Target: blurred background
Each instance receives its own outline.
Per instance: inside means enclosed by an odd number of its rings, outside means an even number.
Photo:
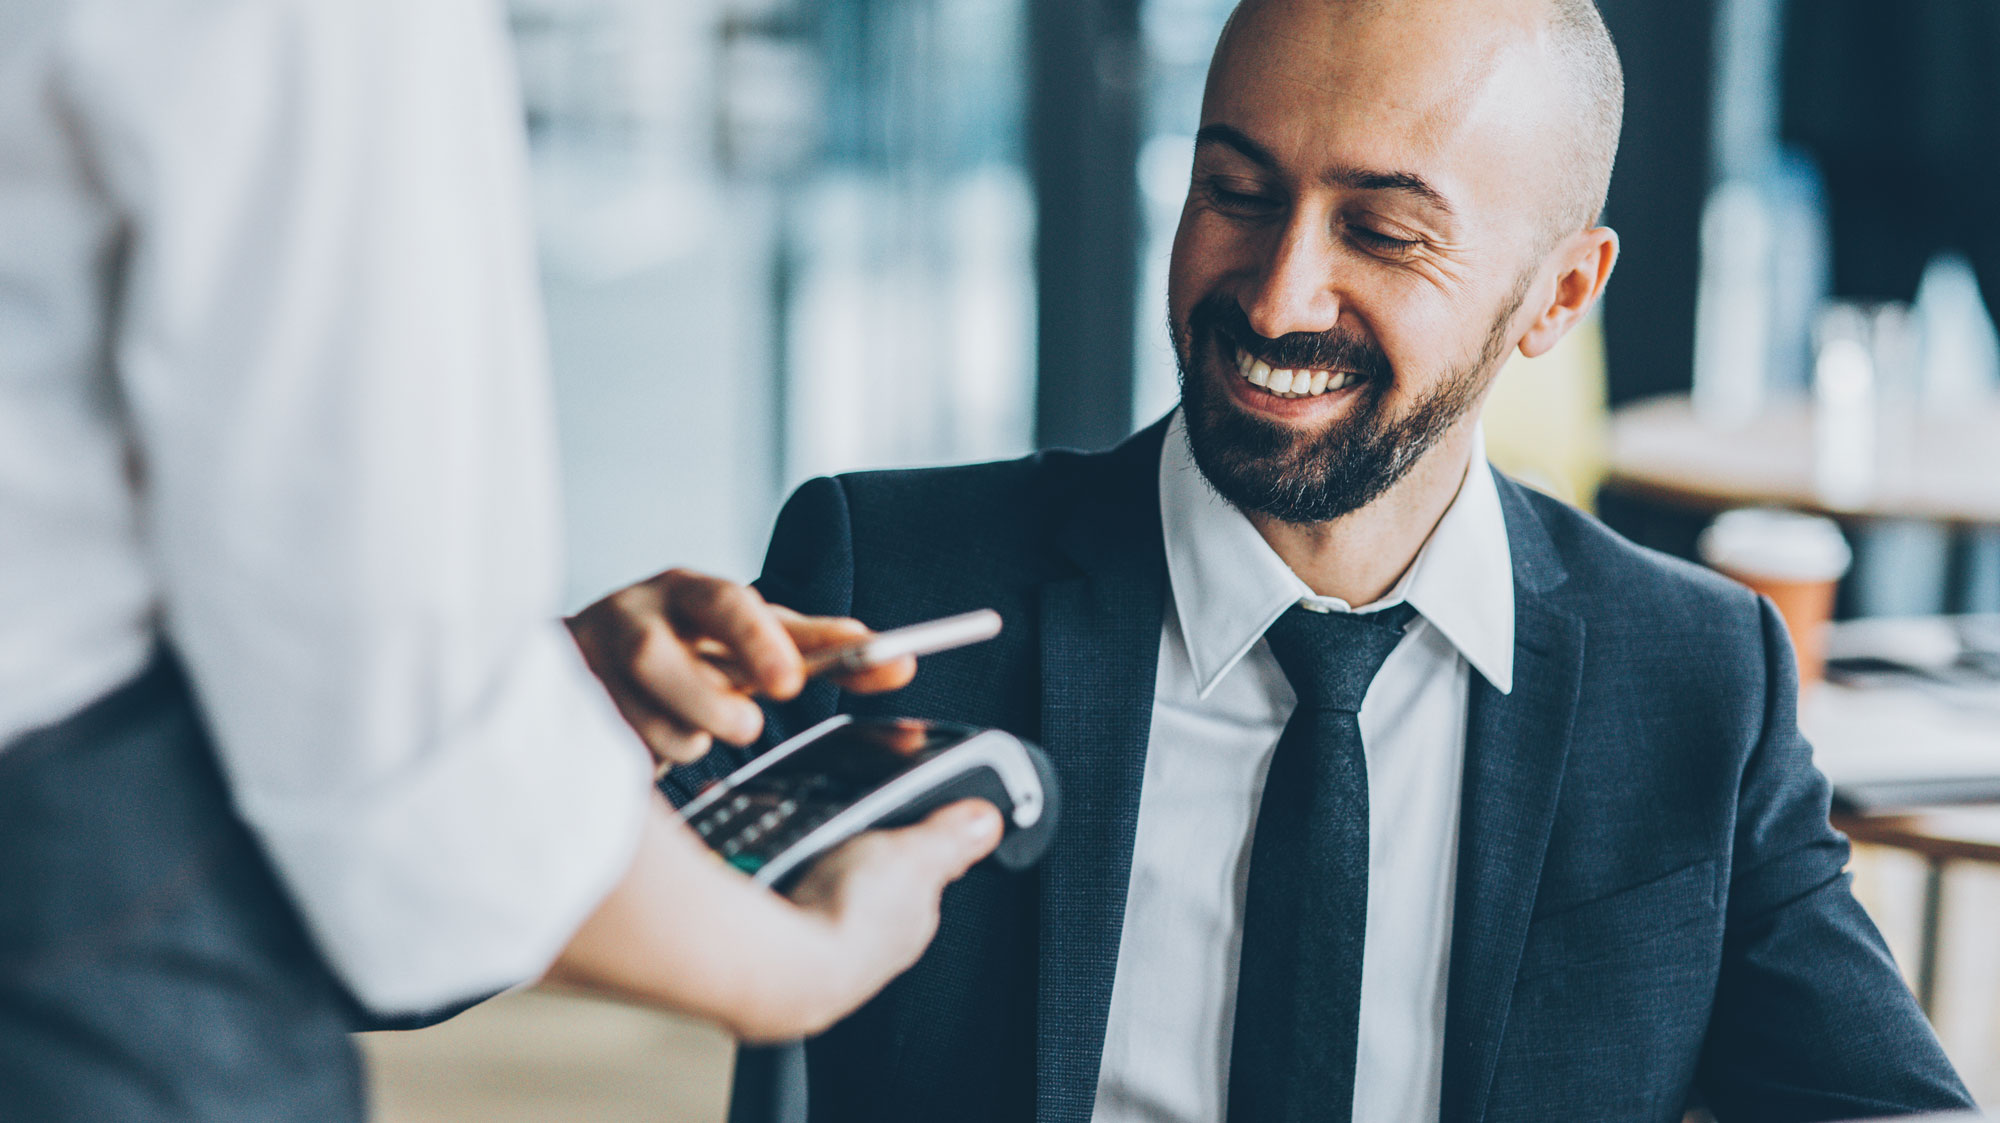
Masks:
[[[1170,409],[1177,391],[1164,323],[1166,256],[1185,188],[1203,74],[1229,0],[510,0],[529,129],[566,471],[572,606],[673,563],[749,579],[782,496],[806,477],[841,470],[1013,456],[1050,444],[1103,448]],[[1837,574],[1829,682],[1809,690],[1804,717],[1836,780],[1908,782],[1882,761],[1925,759],[1934,798],[2000,797],[2000,714],[1990,613],[2000,610],[2000,348],[1987,296],[2000,290],[2000,222],[1989,202],[2000,154],[2000,7],[1982,0],[1599,0],[1627,66],[1627,118],[1608,214],[1624,252],[1601,314],[1548,357],[1510,369],[1488,411],[1489,446],[1500,465],[1650,545],[1691,558],[1715,515],[1737,507],[1783,507],[1826,520],[1854,550]],[[731,1048],[696,1026],[544,994],[508,997],[438,1029],[370,1040],[383,1119],[721,1119]],[[1859,840],[1857,882],[1977,1095],[2000,1098],[2000,964],[1988,950],[2000,910],[2000,825],[1973,807],[1926,819],[1843,820]]]

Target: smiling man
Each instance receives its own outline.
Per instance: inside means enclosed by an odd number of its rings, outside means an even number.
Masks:
[[[809,482],[780,516],[761,586],[774,601],[887,626],[990,604],[1008,619],[1000,641],[934,658],[908,690],[877,700],[810,691],[772,724],[794,731],[839,709],[923,715],[1002,726],[1044,742],[1062,775],[1066,818],[1055,852],[1033,876],[978,870],[945,897],[940,937],[916,970],[809,1048],[811,1118],[1132,1123],[1601,1119],[1674,1121],[1697,1102],[1726,1119],[1816,1121],[1965,1105],[1967,1097],[1843,876],[1847,845],[1827,824],[1828,791],[1797,728],[1791,647],[1771,606],[1711,575],[1631,546],[1588,518],[1496,475],[1481,449],[1478,410],[1509,352],[1545,353],[1590,310],[1612,273],[1618,239],[1598,223],[1619,132],[1622,79],[1613,46],[1590,0],[1248,0],[1229,22],[1212,67],[1170,279],[1170,322],[1182,368],[1183,408],[1109,453]],[[670,778],[683,796],[727,761]]]

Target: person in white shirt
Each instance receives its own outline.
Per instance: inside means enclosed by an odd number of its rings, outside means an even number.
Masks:
[[[998,839],[992,810],[960,805],[906,831],[869,837],[824,864],[797,907],[716,864],[652,789],[649,755],[591,676],[557,613],[559,553],[551,418],[527,207],[524,133],[500,7],[489,0],[19,0],[0,6],[0,1119],[353,1119],[365,1102],[347,1029],[374,1018],[447,1008],[542,975],[699,1014],[749,1038],[793,1037],[827,1025],[915,959],[933,931],[938,892]],[[661,755],[697,757],[711,738],[753,739],[762,720],[751,693],[788,697],[802,686],[800,650],[868,634],[858,623],[781,613],[728,582],[675,572],[656,584],[658,624],[619,642],[672,687],[634,720]],[[846,682],[857,691],[900,686],[915,670],[907,661]],[[729,675],[696,655],[700,640],[734,656]]]

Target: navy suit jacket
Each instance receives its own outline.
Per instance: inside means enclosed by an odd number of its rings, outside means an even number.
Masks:
[[[1679,1120],[1690,1100],[1705,1100],[1724,1121],[1839,1119],[1964,1106],[1970,1102],[1843,874],[1848,845],[1827,823],[1829,793],[1794,722],[1795,674],[1784,627],[1766,602],[1708,572],[1636,548],[1582,514],[1500,477],[1516,594],[1515,690],[1504,696],[1474,674],[1469,712],[1458,879],[1447,993],[1442,1120]],[[770,737],[796,731],[838,710],[949,719],[1004,728],[1044,744],[1062,777],[1064,812],[1055,847],[1037,871],[1012,875],[985,864],[947,891],[938,938],[916,967],[807,1049],[813,1123],[972,1120],[1084,1123],[1091,1113],[1116,966],[1168,587],[1156,488],[1163,424],[1105,454],[1050,453],[998,464],[817,479],[801,487],[780,516],[760,586],[769,598],[810,613],[853,615],[882,628],[990,605],[1006,618],[997,641],[928,658],[912,687],[884,697],[843,697],[823,683],[774,713]],[[740,760],[724,751],[666,781],[678,799]]]

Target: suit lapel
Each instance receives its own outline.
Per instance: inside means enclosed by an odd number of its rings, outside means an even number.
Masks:
[[[1545,595],[1565,579],[1556,551],[1516,484],[1499,479],[1517,587],[1514,692],[1504,696],[1476,675],[1470,699],[1455,910],[1448,982],[1441,1123],[1473,1123],[1483,1117],[1559,795],[1581,676],[1584,641],[1583,621],[1555,607]]]
[[[1092,1111],[1118,954],[1151,717],[1166,585],[1157,491],[1157,470],[1163,424],[1137,435],[1103,460],[1078,461],[1095,469],[1057,477],[1072,503],[1057,525],[1058,543],[1081,572],[1046,583],[1041,593],[1041,738],[1060,776],[1063,804],[1060,838],[1041,867],[1037,1015],[1037,1119],[1042,1123],[1086,1123]]]

